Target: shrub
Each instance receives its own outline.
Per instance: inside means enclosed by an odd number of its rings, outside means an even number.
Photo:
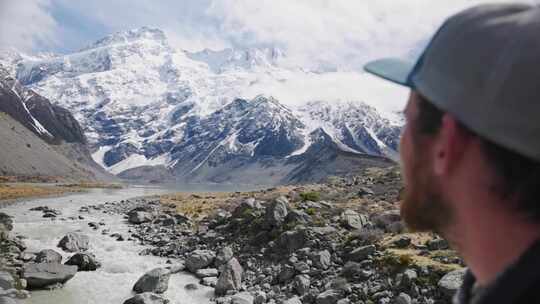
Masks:
[[[301,197],[303,201],[313,201],[315,202],[320,200],[320,194],[321,193],[312,191],[313,192],[306,192],[300,193],[300,197]]]
[[[378,228],[365,228],[356,233],[355,236],[355,240],[356,238],[359,242],[361,246],[369,245],[378,243],[384,236],[384,231]]]
[[[306,213],[311,216],[315,215],[316,211],[316,209],[314,208],[308,208],[307,210],[306,208]]]

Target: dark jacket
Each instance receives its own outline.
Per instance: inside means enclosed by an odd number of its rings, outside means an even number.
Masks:
[[[460,304],[496,304],[500,303],[509,304],[527,304],[540,303],[540,240],[527,250],[516,263],[507,268],[492,284],[484,288],[475,288],[475,278],[469,270],[465,276],[463,285],[456,295],[454,302]]]

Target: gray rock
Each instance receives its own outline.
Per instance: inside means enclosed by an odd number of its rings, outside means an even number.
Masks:
[[[58,264],[62,262],[62,255],[59,253],[53,250],[49,249],[45,249],[37,253],[35,258],[35,262],[38,263],[56,263]]]
[[[295,296],[291,298],[284,301],[283,304],[302,304],[302,302],[298,296]]]
[[[0,229],[3,229],[7,231],[11,231],[13,228],[13,222],[12,217],[6,214],[7,213],[0,212]]]
[[[353,210],[347,209],[341,215],[341,222],[346,228],[351,229],[361,229],[366,226],[368,225],[369,221],[367,217],[367,216],[359,214]]]
[[[217,285],[218,278],[216,277],[206,277],[201,280],[201,284],[205,286],[214,287]]]
[[[65,235],[60,241],[57,246],[57,247],[61,248],[65,251],[70,252],[79,252],[88,250],[89,246],[89,237],[83,234],[72,232]]]
[[[328,250],[325,250],[314,253],[311,257],[311,258],[315,266],[322,269],[328,269],[331,265],[331,255],[329,251]]]
[[[254,298],[250,293],[246,292],[242,292],[232,296],[231,300],[231,304],[253,304],[254,302]]]
[[[279,197],[274,201],[267,206],[265,210],[264,226],[266,229],[270,229],[279,227],[283,224],[288,213],[288,200],[284,197]]]
[[[140,224],[152,221],[153,218],[151,213],[143,211],[130,211],[128,214],[128,222],[132,224]]]
[[[397,229],[402,227],[401,221],[400,210],[389,210],[383,212],[376,215],[371,218],[372,222],[379,228],[384,230],[388,232],[398,232]]]
[[[101,266],[100,262],[98,262],[93,254],[87,253],[76,253],[76,254],[69,258],[69,260],[64,264],[67,265],[73,265],[77,266],[79,272],[80,271],[94,271],[101,267]]]
[[[219,268],[222,265],[228,262],[233,256],[233,250],[229,247],[222,247],[218,252],[215,259],[215,266]]]
[[[236,258],[231,258],[227,263],[223,265],[221,269],[221,273],[216,284],[215,291],[215,295],[224,295],[230,290],[240,290],[241,285],[243,270],[240,264]]]
[[[343,267],[341,271],[341,276],[342,276],[348,280],[354,282],[362,282],[369,278],[372,274],[370,271],[364,269],[360,263],[352,262],[348,261]]]
[[[410,304],[412,303],[412,299],[408,294],[404,293],[401,293],[396,297],[395,302],[397,304]]]
[[[253,293],[254,297],[254,304],[261,304],[266,303],[267,299],[267,294],[263,291],[257,291]]]
[[[311,216],[304,212],[299,210],[291,210],[287,215],[285,219],[286,224],[287,223],[296,223],[303,224],[310,223],[312,220]]]
[[[275,248],[279,251],[283,251],[287,253],[291,253],[299,249],[304,247],[308,240],[308,234],[306,229],[298,229],[300,230],[287,231],[281,234],[278,238],[275,243],[276,247]]]
[[[374,254],[376,251],[376,247],[373,245],[366,245],[368,246],[363,246],[355,249],[348,254],[348,260],[356,262],[360,262],[364,260],[369,256]]]
[[[59,264],[49,263],[40,263],[38,264],[29,264],[25,265],[22,277],[26,280],[29,289],[38,289],[42,288],[59,283],[63,284],[69,280],[74,277],[77,271],[77,266],[72,266]]]
[[[248,218],[253,217],[255,211],[261,209],[260,205],[256,200],[252,198],[248,198],[240,203],[235,209],[232,214],[233,219],[234,218]]]
[[[407,269],[402,273],[401,278],[400,285],[403,287],[407,288],[411,287],[412,283],[414,283],[415,280],[417,280],[418,276],[415,270],[411,269]]]
[[[319,304],[336,304],[338,300],[340,300],[343,296],[341,291],[331,289],[319,294],[316,298],[316,303]]]
[[[14,288],[15,284],[15,280],[12,275],[8,272],[4,271],[0,271],[0,289],[8,290],[9,289]]]
[[[293,278],[295,274],[296,273],[295,268],[289,265],[283,265],[279,274],[278,273],[278,278],[279,282],[283,283],[287,282]]]
[[[449,248],[449,242],[444,239],[440,238],[436,238],[429,241],[426,244],[429,250],[444,250]]]
[[[461,270],[456,270],[448,273],[442,277],[438,284],[439,289],[448,297],[452,297],[462,284],[466,271],[466,269],[459,269]]]
[[[190,284],[186,284],[184,287],[185,290],[189,290],[190,291],[194,290],[198,290],[199,288],[198,284],[192,283],[188,283]]]
[[[196,274],[197,277],[203,279],[201,278],[212,277],[217,277],[218,275],[218,270],[214,268],[204,268],[206,269],[201,269],[197,270],[195,274]]]
[[[165,226],[173,226],[177,224],[177,222],[175,218],[173,217],[167,217],[169,218],[165,218],[162,222],[162,225]]]
[[[295,289],[299,295],[303,295],[309,291],[310,285],[310,279],[308,275],[303,274],[301,275],[297,275],[294,279],[294,281],[293,285]]]
[[[162,268],[157,268],[148,272],[141,277],[134,285],[133,290],[137,293],[143,293],[147,292],[162,293],[168,289],[168,285],[170,276],[170,272],[166,269]]]
[[[135,295],[135,296],[125,301],[123,304],[168,304],[169,300],[163,298],[155,294],[149,292],[145,292],[145,293]]]
[[[185,262],[186,266],[190,272],[194,273],[198,270],[209,266],[213,263],[216,256],[215,252],[210,250],[194,250],[188,257]]]
[[[408,247],[411,243],[411,238],[407,236],[401,235],[403,236],[400,236],[391,243],[397,248],[404,248]]]

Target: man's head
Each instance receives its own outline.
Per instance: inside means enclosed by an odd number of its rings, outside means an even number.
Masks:
[[[401,154],[406,191],[402,214],[411,227],[420,230],[442,231],[456,222],[456,218],[472,206],[463,205],[464,198],[498,202],[481,208],[500,208],[540,220],[540,209],[535,198],[540,197],[540,90],[538,85],[540,60],[540,7],[515,4],[481,5],[464,11],[448,19],[438,31],[418,61],[414,63],[393,59],[379,60],[366,65],[366,71],[411,88],[411,95],[405,113],[407,121],[402,137]]]
[[[461,202],[455,200],[462,195],[477,195],[474,193],[482,193],[484,197],[492,197],[491,202],[505,202],[491,207],[514,212],[525,219],[540,222],[540,162],[521,155],[492,142],[476,134],[458,121],[454,116],[439,109],[428,100],[416,92],[412,92],[405,111],[406,123],[403,131],[400,149],[404,181],[406,188],[401,210],[405,221],[413,230],[442,232],[455,223],[455,218],[458,207],[465,211],[469,206],[463,206]],[[471,179],[476,180],[471,184]]]

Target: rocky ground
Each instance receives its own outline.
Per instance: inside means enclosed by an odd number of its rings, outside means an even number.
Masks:
[[[94,211],[124,214],[131,227],[129,236],[115,233],[100,223],[88,223],[91,227],[120,241],[134,241],[148,246],[140,255],[155,255],[169,258],[172,267],[153,269],[133,284],[134,297],[124,303],[168,303],[160,294],[167,290],[170,274],[186,270],[200,278],[200,284],[215,287],[215,303],[289,303],[343,304],[350,303],[450,303],[450,298],[461,282],[463,274],[462,261],[444,240],[435,235],[408,233],[401,222],[398,205],[401,181],[396,168],[384,169],[369,169],[359,175],[346,178],[331,178],[326,184],[281,187],[251,192],[192,194],[181,194],[114,202],[80,208],[81,220],[85,213]],[[95,270],[99,265],[92,255],[84,251],[85,237],[76,233],[65,237],[59,244],[61,248],[75,253],[71,259],[62,266],[53,253],[26,253],[19,239],[4,236],[0,265],[8,265],[7,272],[0,273],[0,287],[9,290],[3,293],[24,298],[23,288],[48,288],[50,281],[37,286],[35,277],[47,267],[65,267],[63,279],[79,270]],[[37,211],[51,217],[60,216],[53,211],[43,208]],[[13,276],[13,283],[5,288],[2,279]],[[9,217],[3,216],[4,231],[9,230]],[[198,289],[200,285],[188,284],[186,290]]]

